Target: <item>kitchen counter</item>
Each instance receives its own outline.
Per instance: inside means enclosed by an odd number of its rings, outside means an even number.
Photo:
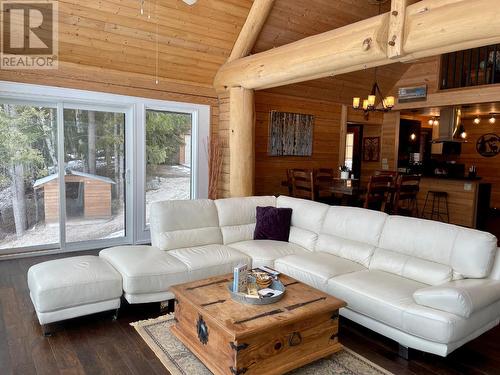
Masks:
[[[427,178],[444,179],[449,180],[468,181],[478,181],[482,180],[482,177],[476,176],[478,177],[467,177],[469,176],[458,177],[454,176],[452,177],[445,175],[428,175],[422,177]]]
[[[420,184],[420,191],[418,195],[418,201],[419,211],[421,215],[423,210],[426,197],[429,191],[440,191],[448,193],[448,200],[450,219],[450,223],[477,229],[478,224],[477,220],[478,206],[486,204],[484,199],[488,200],[486,203],[489,207],[489,196],[488,187],[491,189],[491,185],[481,183],[481,178],[477,177],[472,179],[467,177],[459,178],[451,178],[444,176],[436,176],[432,177],[422,177]],[[426,211],[430,212],[432,208],[432,199],[429,194],[429,200],[427,206]],[[430,213],[425,215],[425,218],[430,218]],[[444,210],[444,204],[441,209]]]

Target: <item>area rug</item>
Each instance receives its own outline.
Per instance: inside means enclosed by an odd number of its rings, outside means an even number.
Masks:
[[[171,333],[170,328],[174,323],[173,315],[165,315],[155,319],[136,322],[131,324],[160,360],[167,370],[173,375],[211,375],[212,373]],[[330,359],[324,359],[288,373],[292,375],[394,375],[347,348],[341,351],[337,353]]]

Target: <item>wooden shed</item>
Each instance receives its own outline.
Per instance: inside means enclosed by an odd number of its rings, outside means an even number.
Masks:
[[[106,218],[110,218],[112,213],[111,206],[111,186],[116,183],[109,178],[72,170],[67,170],[65,177],[67,213],[81,211],[80,217],[82,216],[87,219]],[[43,189],[44,197],[45,222],[55,222],[59,220],[59,186],[58,175],[54,174],[35,181],[34,186],[35,190]]]

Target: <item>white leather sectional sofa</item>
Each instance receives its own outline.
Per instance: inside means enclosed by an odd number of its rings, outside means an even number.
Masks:
[[[168,289],[175,284],[232,272],[233,267],[243,262],[257,266],[266,265],[346,301],[348,306],[340,311],[343,316],[399,342],[403,346],[444,356],[498,324],[500,319],[500,251],[497,247],[497,239],[491,234],[432,221],[388,215],[379,212],[356,208],[334,206],[282,196],[278,198],[264,197],[235,198],[218,200],[169,201],[152,204],[150,220],[153,246],[125,246],[101,250],[100,259],[112,265],[122,278],[124,297],[131,303],[165,301],[175,297]],[[253,241],[257,206],[272,206],[293,208],[292,225],[288,243],[264,240]]]
[[[189,201],[161,202],[153,204],[151,215],[152,246],[122,247],[103,250],[100,255],[122,274],[125,297],[130,303],[161,301],[175,297],[167,290],[174,284],[230,272],[235,265],[244,261],[255,266],[266,265],[346,301],[348,305],[340,314],[354,321],[395,340],[404,346],[444,356],[498,324],[500,317],[500,251],[497,247],[497,239],[491,234],[432,221],[388,215],[380,212],[348,207],[333,206],[282,196]],[[293,209],[289,243],[253,239],[257,206],[289,207]]]

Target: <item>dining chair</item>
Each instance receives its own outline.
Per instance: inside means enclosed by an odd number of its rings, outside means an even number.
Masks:
[[[395,189],[393,205],[393,214],[404,214],[411,216],[419,217],[418,204],[417,196],[419,191],[420,181],[421,180],[420,176],[412,175],[400,175],[397,180]]]
[[[307,170],[293,169],[289,172],[291,173],[292,187],[292,196],[296,198],[300,198],[312,200],[315,200],[314,176],[314,172],[311,170]]]
[[[394,178],[394,180],[398,177],[399,173],[398,171],[388,170],[376,170],[373,175],[377,177],[382,176],[390,176]]]
[[[374,176],[380,177],[381,176],[388,176],[392,177],[393,181],[392,182],[393,187],[395,187],[399,175],[399,171],[389,170],[377,170],[374,172]],[[389,194],[386,206],[386,211],[391,212],[394,210],[393,204],[395,200],[395,189],[394,189],[387,194]]]
[[[334,181],[334,169],[326,168],[319,168],[314,171],[314,176],[315,194],[316,200],[323,203],[330,204],[334,204],[334,197],[331,189]]]
[[[385,176],[371,176],[367,186],[367,191],[365,195],[363,207],[371,209],[380,205],[380,211],[385,212],[387,204],[391,194],[394,189],[393,178],[392,176],[387,175]]]

